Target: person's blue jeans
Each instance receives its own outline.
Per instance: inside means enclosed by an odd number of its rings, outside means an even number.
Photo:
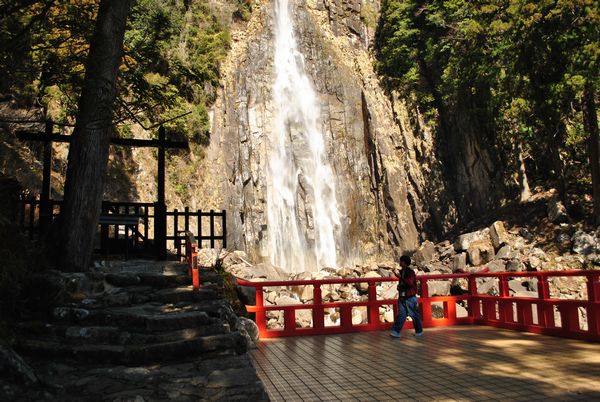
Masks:
[[[398,299],[398,315],[396,320],[391,330],[399,333],[402,329],[408,315],[412,318],[414,327],[416,333],[421,333],[423,330],[418,305],[418,301],[416,296],[412,296],[405,299]]]

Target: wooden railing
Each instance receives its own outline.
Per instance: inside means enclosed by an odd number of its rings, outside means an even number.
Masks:
[[[175,250],[177,258],[181,258],[183,246],[186,240],[186,232],[192,233],[197,240],[198,248],[203,248],[227,247],[226,211],[190,211],[188,207],[183,211],[166,211],[164,226],[164,241],[157,241],[157,224],[156,203],[122,202],[115,202],[103,201],[102,206],[99,228],[100,247],[96,250],[102,252],[120,252],[124,250],[134,252],[153,252],[157,255],[161,254],[157,247],[164,243],[167,247]],[[46,207],[46,213],[42,213],[41,202],[37,197],[21,198],[21,206],[19,220],[21,226],[32,240],[38,239],[43,231],[48,229],[54,219],[59,215],[62,201],[51,200]],[[118,247],[122,242],[124,247]],[[134,217],[136,222],[131,221]]]
[[[182,212],[177,209],[166,212],[167,220],[167,227],[172,229],[167,235],[167,239],[176,251],[178,257],[182,257],[182,248],[186,241],[187,237],[187,233],[192,233],[190,228],[194,227],[195,231],[194,235],[198,248],[215,248],[216,242],[220,242],[221,248],[227,248],[226,229],[226,211],[215,212],[213,209],[208,212],[199,210],[191,212],[187,206]],[[220,222],[217,223],[217,217]],[[208,234],[204,233],[208,230]]]
[[[430,275],[417,277],[420,283],[419,303],[424,327],[479,324],[524,331],[600,342],[600,271],[557,271],[553,272],[505,272],[499,273]],[[397,278],[342,278],[336,279],[252,282],[238,279],[238,285],[256,287],[256,305],[246,307],[247,311],[255,314],[261,338],[385,330],[391,329],[392,323],[380,321],[379,307],[391,306],[397,317],[397,299],[377,300],[377,283],[397,282]],[[265,305],[263,293],[266,287],[313,286],[312,303],[285,305]],[[584,277],[587,281],[587,300],[569,300],[550,297],[548,279],[555,277]],[[368,285],[367,300],[347,302],[323,302],[321,287],[325,285],[352,284],[364,283]],[[467,280],[468,288],[465,294],[456,296],[429,296],[429,283],[434,280]],[[514,297],[509,295],[508,280],[517,277],[535,278],[537,282],[537,297]],[[477,294],[477,279],[494,279],[498,280],[499,296]],[[266,314],[271,311],[279,311],[284,313],[283,329],[268,329]],[[296,314],[297,310],[311,310],[312,326],[305,328],[297,327]],[[367,308],[368,323],[352,324],[352,312],[353,308]],[[325,325],[325,309],[335,309],[339,311],[339,325]],[[433,304],[442,305],[443,317],[434,317],[432,310]],[[457,307],[459,303],[466,306],[466,314],[462,317],[457,316]],[[580,310],[585,313],[587,323],[580,320]],[[555,319],[555,310],[559,310],[560,322]],[[405,327],[411,328],[413,323],[407,322]]]

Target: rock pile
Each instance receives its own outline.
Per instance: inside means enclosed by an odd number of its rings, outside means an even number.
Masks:
[[[538,246],[532,233],[523,228],[507,230],[503,222],[497,221],[487,228],[459,235],[453,242],[445,241],[435,244],[429,241],[423,242],[413,254],[414,267],[418,275],[465,273],[485,271],[496,272],[539,271],[582,269],[594,268],[600,264],[600,235],[595,233],[588,233],[578,230],[571,234],[564,230],[557,235],[556,242],[559,248],[566,251],[560,255],[554,252],[547,252]],[[221,254],[220,262],[227,271],[236,276],[250,281],[279,280],[303,280],[340,278],[362,278],[393,277],[400,267],[392,261],[360,265],[336,269],[326,268],[318,272],[306,272],[290,276],[278,268],[266,264],[252,265],[246,255],[240,251]],[[264,298],[266,305],[308,304],[312,302],[313,294],[312,286],[266,287]],[[324,302],[346,302],[367,300],[367,283],[327,285],[322,286],[322,297]],[[585,278],[549,278],[551,298],[586,299]],[[467,280],[428,281],[429,296],[443,296],[467,293]],[[518,297],[537,297],[537,283],[534,277],[513,278],[509,284],[510,295]],[[377,285],[378,299],[397,299],[396,282],[382,282]],[[477,279],[478,294],[498,295],[498,282],[494,279]],[[297,311],[296,326],[305,327],[310,326],[312,319],[311,313],[309,309]],[[283,324],[283,313],[271,310],[268,314],[268,327],[281,328]],[[354,308],[352,321],[356,324],[368,322],[366,308]],[[326,325],[339,325],[339,311],[330,308],[326,313]],[[392,322],[394,318],[391,305],[380,309],[380,321]],[[442,306],[433,305],[433,317],[443,317]],[[459,306],[458,316],[466,315],[466,310]],[[216,256],[212,255],[204,259],[214,261]]]

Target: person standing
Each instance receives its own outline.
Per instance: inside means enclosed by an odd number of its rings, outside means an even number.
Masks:
[[[398,315],[391,331],[390,336],[398,338],[401,336],[401,331],[408,315],[412,318],[415,331],[415,336],[421,336],[423,333],[422,323],[420,317],[418,305],[417,295],[416,273],[410,268],[411,260],[409,256],[401,256],[400,261],[401,271],[396,275],[399,279],[398,292],[399,292],[398,305]]]

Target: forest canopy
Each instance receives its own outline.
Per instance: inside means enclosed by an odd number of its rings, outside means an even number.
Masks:
[[[600,81],[598,73],[600,54],[600,8],[597,0],[491,0],[479,1],[457,0],[383,0],[376,41],[377,69],[384,78],[389,89],[408,94],[414,105],[426,113],[431,123],[447,136],[455,129],[449,122],[454,114],[468,114],[486,122],[479,136],[499,153],[515,171],[520,159],[534,178],[553,178],[558,188],[564,190],[568,165],[587,165],[586,142],[590,142],[597,133],[597,97]]]
[[[196,143],[207,143],[209,126],[207,108],[214,101],[219,78],[219,66],[229,48],[230,38],[229,29],[232,19],[247,17],[249,4],[239,1],[230,9],[221,9],[207,0],[137,0],[129,14],[124,44],[125,53],[120,70],[114,120],[122,136],[130,136],[130,123],[137,121],[148,126],[188,113],[184,118],[174,120],[167,125],[170,132],[186,136]],[[13,97],[23,106],[37,105],[44,108],[49,118],[58,122],[73,124],[85,71],[84,67],[99,5],[99,0],[30,0],[0,4],[0,14],[6,16],[0,23],[0,68],[10,73],[3,76],[0,86],[0,95]]]

